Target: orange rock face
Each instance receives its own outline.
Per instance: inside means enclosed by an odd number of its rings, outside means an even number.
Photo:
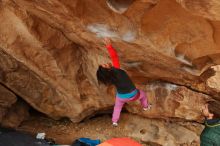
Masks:
[[[12,105],[16,102],[17,99],[16,96],[7,89],[1,85],[0,86],[0,122],[2,122],[2,119],[3,121],[5,114],[6,116],[9,109],[10,109]]]
[[[77,0],[73,1],[49,0],[40,1],[20,0],[1,0],[0,6],[0,82],[23,99],[35,109],[55,119],[66,117],[77,123],[87,117],[111,108],[114,104],[114,92],[111,87],[105,87],[97,84],[96,71],[99,64],[109,62],[108,54],[102,43],[102,37],[110,37],[113,41],[113,45],[118,52],[122,68],[127,71],[136,85],[147,92],[150,102],[154,104],[152,110],[148,113],[142,113],[136,102],[129,103],[126,107],[129,112],[136,113],[144,117],[170,119],[175,118],[201,122],[200,108],[209,99],[220,100],[219,95],[218,79],[212,79],[215,72],[211,67],[220,63],[219,55],[220,35],[220,3],[216,0],[205,1],[199,0],[192,1],[186,0],[130,0],[126,1],[118,0]]]
[[[203,0],[196,0],[192,1],[188,0],[175,0],[179,3],[187,10],[196,15],[197,15],[208,18],[212,20],[218,20],[219,22],[220,18],[220,2],[217,0],[211,0],[207,1]]]

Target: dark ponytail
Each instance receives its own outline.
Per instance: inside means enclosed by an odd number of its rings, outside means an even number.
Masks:
[[[106,85],[110,85],[114,84],[115,80],[116,82],[116,77],[112,69],[113,68],[105,68],[101,66],[100,65],[96,73],[97,79],[99,83],[102,83]]]

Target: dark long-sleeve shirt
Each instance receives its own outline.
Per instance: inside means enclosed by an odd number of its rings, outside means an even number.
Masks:
[[[136,89],[135,85],[134,84],[130,78],[124,70],[120,69],[119,59],[116,51],[112,46],[113,45],[109,45],[105,47],[107,48],[112,61],[113,67],[111,68],[115,75],[116,79],[117,80],[113,83],[116,87],[118,93],[121,94],[126,94],[130,93]],[[130,95],[133,96],[133,94]],[[128,96],[129,98],[129,95]]]

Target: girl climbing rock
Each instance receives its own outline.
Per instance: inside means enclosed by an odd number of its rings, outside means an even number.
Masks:
[[[118,57],[117,53],[111,44],[111,40],[105,37],[104,42],[106,47],[109,53],[112,63],[104,64],[100,65],[96,73],[99,83],[102,83],[106,85],[111,85],[113,84],[116,88],[117,92],[116,97],[113,114],[112,118],[113,126],[117,126],[118,125],[117,121],[118,122],[123,105],[127,102],[131,101],[140,100],[142,106],[144,111],[149,110],[151,106],[148,102],[145,92],[136,88],[134,84],[131,80],[130,78],[125,71],[120,68],[119,60]]]

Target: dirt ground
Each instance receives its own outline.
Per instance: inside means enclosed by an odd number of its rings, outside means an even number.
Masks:
[[[171,145],[180,146],[198,146],[199,144],[198,137],[203,127],[201,124],[188,122],[168,122],[155,119],[148,119],[135,115],[124,112],[121,116],[118,127],[113,127],[111,121],[111,114],[98,115],[85,120],[80,123],[73,123],[67,119],[62,119],[58,121],[49,118],[43,115],[35,114],[31,114],[30,118],[22,123],[16,130],[28,132],[34,136],[38,133],[46,133],[46,139],[52,139],[58,144],[70,145],[72,142],[81,137],[95,139],[100,139],[102,142],[109,139],[116,137],[130,137],[140,143],[144,146],[161,146],[161,143],[167,143],[171,142]],[[168,139],[164,141],[167,136]]]
[[[53,120],[46,117],[40,116],[33,116],[28,120],[22,123],[20,127],[17,129],[20,131],[25,131],[32,134],[32,135],[36,135],[38,133],[42,132],[46,133],[46,137],[49,138],[53,139],[57,144],[71,144],[74,140],[78,138],[85,137],[93,139],[99,139],[102,141],[104,141],[110,138],[117,137],[127,137],[126,132],[122,126],[114,127],[111,124],[111,115],[105,115],[97,117],[85,121],[78,124],[75,124],[70,121],[66,119],[61,119],[63,120],[57,121]]]

